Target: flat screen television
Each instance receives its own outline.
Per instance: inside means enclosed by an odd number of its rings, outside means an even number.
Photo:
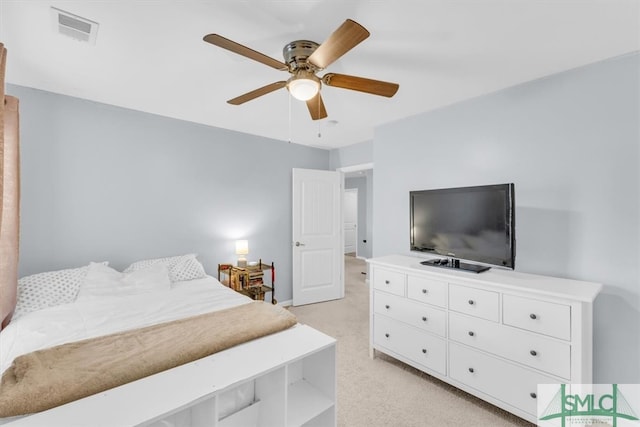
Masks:
[[[504,184],[427,190],[410,192],[410,250],[446,256],[444,259],[427,260],[422,264],[450,268],[457,268],[477,272],[485,271],[491,267],[483,265],[464,263],[459,260],[471,261],[514,269],[515,265],[515,217],[514,184]]]

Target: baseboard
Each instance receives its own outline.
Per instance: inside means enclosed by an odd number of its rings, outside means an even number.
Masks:
[[[287,307],[292,306],[292,300],[287,300],[285,301],[280,301],[276,304],[283,307]]]

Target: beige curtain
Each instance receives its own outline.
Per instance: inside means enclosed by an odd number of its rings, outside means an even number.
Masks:
[[[19,128],[18,99],[10,96],[5,96],[5,69],[7,52],[2,43],[0,43],[0,329],[8,323],[15,307],[17,294],[17,271],[18,263],[20,186],[19,177]]]

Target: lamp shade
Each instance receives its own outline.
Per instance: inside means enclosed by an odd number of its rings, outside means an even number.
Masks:
[[[290,92],[296,99],[300,100],[305,101],[314,97],[318,92],[319,87],[318,83],[312,80],[304,79],[299,79],[291,82],[288,87]]]
[[[320,80],[313,73],[303,70],[298,70],[295,75],[290,78],[287,82],[287,88],[293,97],[302,101],[306,101],[314,97],[320,89]]]
[[[246,255],[249,253],[248,246],[248,241],[246,240],[237,240],[236,243],[236,254],[239,255]]]

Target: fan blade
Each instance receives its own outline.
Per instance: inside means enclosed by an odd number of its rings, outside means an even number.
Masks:
[[[327,114],[321,95],[319,91],[314,97],[306,101],[307,106],[311,116],[313,120],[323,119],[327,117]]]
[[[319,68],[324,69],[347,52],[364,40],[369,37],[370,33],[362,26],[353,20],[348,19],[336,30],[308,57],[307,61]]]
[[[232,99],[228,100],[227,103],[234,105],[239,105],[254,99],[261,96],[282,88],[286,86],[286,81],[279,81],[262,87],[254,90]]]
[[[322,81],[325,85],[336,87],[358,91],[381,96],[390,97],[394,96],[399,88],[399,84],[375,80],[341,74],[329,73],[323,76]]]
[[[209,34],[202,39],[207,42],[235,53],[264,64],[276,69],[285,71],[288,70],[288,66],[284,63],[247,47],[216,34]]]

